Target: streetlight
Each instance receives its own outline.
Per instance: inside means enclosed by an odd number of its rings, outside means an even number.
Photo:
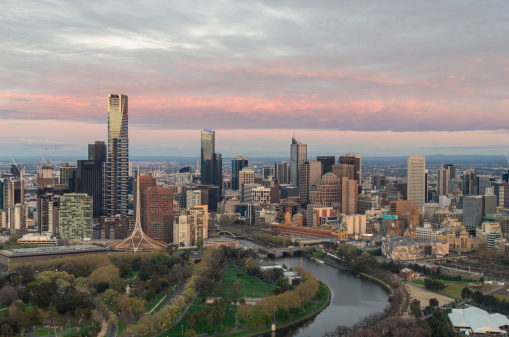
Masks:
[[[181,324],[180,326],[182,329],[182,336],[184,336],[184,324]]]

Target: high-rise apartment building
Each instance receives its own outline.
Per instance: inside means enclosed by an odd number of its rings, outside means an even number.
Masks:
[[[307,144],[302,143],[297,141],[293,136],[291,146],[291,175],[290,179],[292,186],[299,187],[299,173],[300,167],[303,163],[307,161]]]
[[[357,213],[358,186],[357,180],[352,180],[342,176],[341,181],[341,213],[347,215],[353,215]]]
[[[214,174],[214,166],[213,155],[215,152],[215,131],[211,130],[202,130],[201,133],[201,181],[202,185],[213,185],[215,175]]]
[[[269,177],[275,177],[275,168],[270,166],[265,166],[263,167],[262,168],[262,175],[263,179],[269,179]]]
[[[69,194],[64,194],[60,199],[60,210],[59,225],[60,237],[64,239],[91,239],[93,235],[93,198],[85,194],[71,193]]]
[[[322,164],[318,161],[313,161],[309,162],[307,161],[302,163],[299,169],[299,178],[300,180],[298,185],[299,187],[300,204],[306,204],[310,202],[310,193],[312,185],[318,185],[320,181],[322,169]]]
[[[407,199],[411,201],[411,208],[413,205],[413,201],[415,197],[417,205],[417,209],[422,213],[425,199],[426,188],[425,183],[425,156],[408,156],[407,165]]]
[[[139,210],[140,214],[140,217],[142,229],[148,235],[154,239],[158,240],[162,240],[162,239],[154,237],[149,233],[148,234],[148,230],[147,223],[148,225],[147,216],[148,203],[147,200],[147,192],[146,194],[148,188],[156,187],[156,178],[149,175],[139,176],[139,186],[138,183],[138,176],[134,181],[134,209],[135,215]],[[138,185],[140,189],[139,193],[140,197],[140,210],[137,209],[137,196],[138,194],[136,185],[137,187]]]
[[[275,175],[277,181],[278,179],[279,184],[290,184],[290,175],[291,177],[290,168],[290,164],[284,161],[281,163],[276,163],[275,166]]]
[[[173,239],[173,193],[169,188],[161,187],[149,187],[146,191],[147,209],[146,207],[147,227],[147,235],[156,240],[163,241],[167,243],[171,243]]]
[[[332,165],[336,164],[335,163],[335,156],[317,156],[317,158],[316,160],[321,162],[322,164],[322,176],[327,173],[332,172]]]
[[[103,210],[106,216],[113,216],[117,214],[128,215],[128,188],[129,166],[129,151],[128,128],[128,96],[120,94],[110,94],[108,97],[108,160],[103,167]]]
[[[240,187],[239,182],[239,172],[244,168],[248,166],[248,159],[245,158],[239,155],[232,160],[232,181],[231,179],[232,186],[232,190],[239,190]]]
[[[360,155],[352,154],[347,154],[345,155],[341,155],[338,160],[338,164],[342,164],[353,165],[354,167],[354,175],[353,179],[356,180],[359,186],[362,184],[362,178],[361,171],[362,173],[361,161],[361,157]]]

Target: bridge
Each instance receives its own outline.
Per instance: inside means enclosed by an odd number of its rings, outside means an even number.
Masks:
[[[221,235],[227,235],[233,238],[238,239],[245,239],[245,236],[240,235],[236,235],[228,231],[219,231],[218,234]]]
[[[273,257],[277,257],[288,256],[297,255],[302,253],[305,252],[306,248],[304,247],[283,247],[279,248],[265,249],[268,253],[267,255]]]

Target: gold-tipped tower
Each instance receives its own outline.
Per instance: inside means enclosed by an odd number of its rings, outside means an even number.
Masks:
[[[140,189],[139,185],[140,175],[139,162],[138,165],[137,190],[136,216],[136,220],[135,225],[133,232],[124,239],[113,243],[108,248],[112,250],[119,251],[144,252],[157,250],[160,249],[164,249],[168,246],[166,243],[153,239],[144,233],[141,225],[140,208]]]

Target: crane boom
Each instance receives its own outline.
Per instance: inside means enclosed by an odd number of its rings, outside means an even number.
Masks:
[[[50,159],[48,163],[48,165],[52,166],[51,165],[56,149],[56,145],[55,145]]]
[[[16,166],[20,173],[20,193],[21,191],[20,200],[23,205],[24,203],[24,184],[23,180],[24,170],[21,170],[19,166],[15,161],[13,157],[12,157],[10,153],[9,156],[13,162],[15,166]]]

